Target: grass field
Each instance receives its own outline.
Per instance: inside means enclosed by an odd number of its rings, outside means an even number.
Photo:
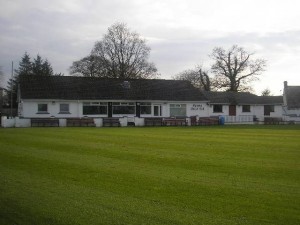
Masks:
[[[226,224],[243,224],[293,225],[300,224],[300,126],[222,126],[218,127],[169,127],[147,128],[46,128],[0,129],[0,225],[23,224],[68,224],[72,225],[81,224],[134,224],[138,225],[147,224],[151,225],[158,224],[213,224],[217,225]]]

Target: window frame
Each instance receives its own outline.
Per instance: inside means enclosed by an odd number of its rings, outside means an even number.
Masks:
[[[183,103],[173,103],[169,105],[170,113],[170,117],[186,117],[187,113],[187,104]],[[175,113],[171,111],[173,111],[174,109]],[[181,111],[182,108],[182,113]]]
[[[251,112],[251,105],[242,105],[242,112],[245,113]]]
[[[83,102],[82,109],[82,114],[85,115],[107,115],[108,111],[108,103],[106,102]],[[96,108],[95,112],[91,113],[87,113],[85,108],[86,107],[94,107]],[[99,108],[104,108],[102,109]]]
[[[221,104],[214,104],[213,107],[213,113],[223,113],[223,105]],[[218,108],[219,106],[219,110]]]
[[[147,102],[141,102],[140,105],[140,114],[143,115],[152,115],[152,104]]]
[[[112,105],[112,114],[115,115],[135,115],[136,113],[136,106],[135,102],[113,102]],[[124,110],[123,112],[121,111]]]
[[[48,104],[46,103],[38,103],[37,106],[37,114],[49,114],[48,111]],[[46,110],[42,110],[43,106],[44,106]]]
[[[68,103],[60,103],[59,106],[59,114],[70,114],[70,104]],[[62,106],[67,106],[67,110],[62,110]]]

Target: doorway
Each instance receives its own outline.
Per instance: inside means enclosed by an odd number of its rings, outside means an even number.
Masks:
[[[229,116],[236,116],[236,105],[229,105]]]

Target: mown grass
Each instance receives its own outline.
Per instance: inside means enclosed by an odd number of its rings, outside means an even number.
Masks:
[[[231,224],[300,224],[300,126],[225,126],[221,127],[169,127],[147,128],[52,128],[0,129],[0,224],[115,224]]]

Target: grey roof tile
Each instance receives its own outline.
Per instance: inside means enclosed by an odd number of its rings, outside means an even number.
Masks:
[[[55,99],[78,100],[157,100],[180,101],[206,101],[206,99],[202,93],[191,85],[190,82],[185,81],[173,80],[147,79],[130,79],[126,80],[102,78],[65,76],[20,76],[20,83],[21,99]]]

